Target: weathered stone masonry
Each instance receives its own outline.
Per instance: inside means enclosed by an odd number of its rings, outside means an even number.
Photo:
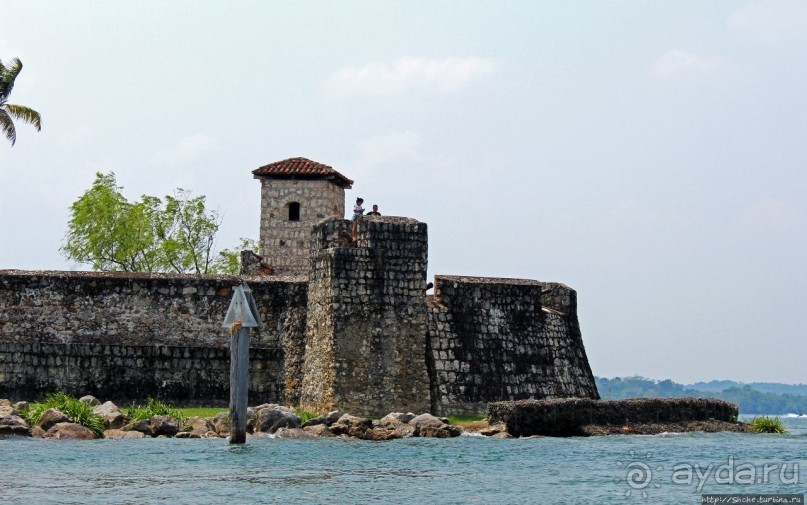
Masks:
[[[225,403],[228,395],[228,330],[220,328],[234,288],[245,279],[254,293],[264,328],[250,341],[250,403],[279,402],[320,410],[339,408],[359,415],[383,415],[392,410],[441,413],[485,413],[488,402],[531,398],[598,397],[578,326],[576,292],[562,284],[525,280],[436,276],[434,296],[426,296],[428,249],[426,224],[409,218],[372,216],[359,221],[357,241],[351,241],[351,222],[344,219],[344,190],[354,182],[328,166],[299,157],[262,166],[251,173],[262,183],[260,238],[262,256],[253,266],[257,272],[274,272],[271,276],[206,276],[150,274],[0,271],[0,396],[29,400],[56,391],[123,401],[153,396],[183,403]]]
[[[306,353],[301,401],[305,407],[320,411],[336,407],[361,415],[382,415],[393,408],[405,411],[422,412],[429,410],[429,381],[426,369],[426,344],[427,322],[425,300],[427,249],[426,224],[412,219],[393,217],[373,218],[360,222],[357,243],[346,243],[342,238],[350,231],[351,221],[336,219],[323,221],[314,228],[312,239],[312,263],[309,288],[309,307],[306,337]]]
[[[238,277],[74,272],[31,272],[0,270],[0,396],[31,399],[56,391],[78,394],[92,393],[119,400],[142,399],[149,395],[184,402],[224,402],[228,395],[229,364],[228,335],[221,325]],[[251,277],[250,281],[265,327],[251,342],[251,398],[264,401],[285,401],[287,366],[283,359],[293,360],[302,354],[302,336],[305,320],[307,284],[300,278],[266,280]],[[300,373],[292,361],[287,368],[290,374]]]
[[[292,158],[260,167],[252,172],[254,177],[261,181],[261,210],[259,244],[265,263],[277,274],[309,275],[309,241],[312,226],[324,218],[345,216],[345,189],[351,187],[352,181],[326,165],[303,158]]]
[[[91,394],[101,398],[113,398],[121,404],[141,402],[148,396],[170,399],[184,404],[225,405],[229,394],[229,381],[230,356],[228,348],[152,345],[121,345],[77,343],[68,344],[0,342],[0,393],[3,397],[36,399],[56,391],[63,391],[73,395]],[[283,367],[283,351],[278,348],[251,348],[250,397],[259,402],[279,402],[284,400]]]
[[[436,276],[435,281],[435,295],[429,298],[429,320],[428,359],[431,387],[432,411],[439,413],[472,413],[485,412],[487,403],[493,398],[512,400],[532,398],[549,398],[570,397],[599,398],[593,376],[587,361],[577,321],[575,292],[564,285],[527,280],[445,276]]]
[[[311,273],[307,283],[303,278],[248,277],[265,327],[252,341],[251,398],[255,401],[281,401],[321,409],[335,407],[370,416],[392,410],[431,411],[438,414],[484,412],[487,402],[529,398],[598,397],[577,322],[576,292],[561,284],[524,280],[437,276],[434,296],[426,297],[427,225],[408,218],[372,217],[360,222],[358,243],[348,243],[350,221],[329,218],[314,226],[311,238]],[[28,398],[56,390],[121,399],[119,395],[155,396],[183,402],[226,402],[228,332],[220,327],[238,277],[143,274],[2,271],[0,277],[0,353],[0,396]]]

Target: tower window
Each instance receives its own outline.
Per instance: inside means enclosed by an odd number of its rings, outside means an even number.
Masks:
[[[296,202],[291,202],[288,206],[288,217],[289,221],[300,221],[300,203]]]

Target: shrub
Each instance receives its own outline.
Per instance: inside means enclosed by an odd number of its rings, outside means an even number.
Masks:
[[[782,422],[779,418],[771,418],[764,416],[758,416],[751,419],[750,426],[753,431],[759,433],[788,433]]]
[[[149,397],[145,406],[139,405],[133,405],[128,408],[128,416],[134,421],[145,420],[157,415],[166,415],[170,416],[184,424],[188,421],[183,414],[177,409],[172,407],[167,404],[153,398]]]
[[[86,403],[79,401],[78,399],[59,392],[48,396],[40,402],[31,404],[28,409],[23,415],[31,425],[36,424],[40,419],[43,413],[50,408],[55,409],[66,415],[72,422],[84,426],[92,431],[96,437],[102,437],[105,426],[105,421],[103,417],[93,412],[93,407]]]

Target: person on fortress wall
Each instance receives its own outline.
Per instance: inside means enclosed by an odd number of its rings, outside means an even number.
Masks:
[[[381,216],[380,212],[378,212],[378,205],[375,205],[375,203],[372,207],[372,211],[367,213],[367,216]]]
[[[358,221],[361,220],[364,210],[362,206],[364,200],[361,198],[357,198],[356,203],[353,208],[352,225],[352,240],[355,242],[357,239],[357,233]]]

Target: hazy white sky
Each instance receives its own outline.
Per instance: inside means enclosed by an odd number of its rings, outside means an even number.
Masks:
[[[361,195],[385,214],[411,216],[430,224],[430,273],[514,277],[564,282],[577,290],[584,341],[595,375],[639,375],[685,381],[720,379],[806,382],[807,216],[807,3],[799,0],[574,2],[370,1],[263,2],[141,1],[120,2],[0,0],[0,60],[20,57],[25,65],[10,100],[37,109],[43,116],[43,132],[19,123],[16,147],[0,140],[0,268],[77,269],[59,255],[71,203],[90,185],[97,171],[114,171],[127,196],[165,195],[178,186],[202,195],[225,215],[218,242],[223,248],[258,234],[259,186],[249,171],[272,161],[300,155],[328,164],[357,181],[347,198]]]

